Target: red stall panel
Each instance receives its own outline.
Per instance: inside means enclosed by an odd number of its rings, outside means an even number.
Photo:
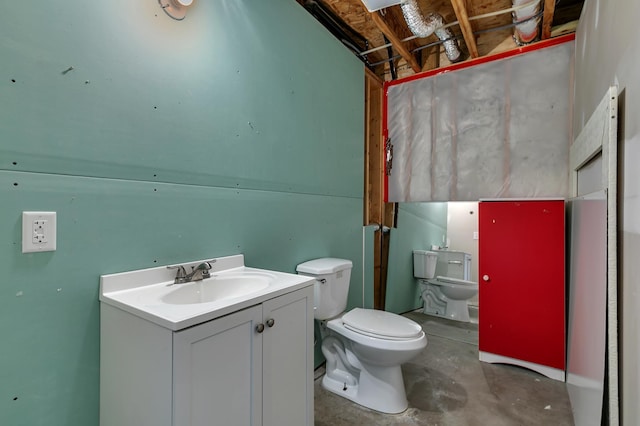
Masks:
[[[565,360],[565,202],[561,200],[528,200],[524,201],[482,201],[479,207],[479,302],[480,306],[479,339],[480,360],[490,362],[506,362],[525,366],[557,379],[564,380]]]

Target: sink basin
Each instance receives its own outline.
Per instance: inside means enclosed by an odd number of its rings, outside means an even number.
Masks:
[[[269,286],[276,278],[273,274],[254,272],[252,273],[242,273],[238,274],[230,273],[212,277],[201,281],[182,284],[177,284],[175,289],[161,298],[162,302],[170,304],[191,304],[206,303],[244,296],[261,290]]]
[[[193,261],[181,264],[188,270],[204,262],[209,262],[212,266],[210,271],[211,277],[200,281],[181,284],[173,284],[176,274],[175,265],[171,265],[104,275],[100,279],[100,290],[101,312],[108,316],[109,307],[119,309],[152,322],[162,327],[177,331],[229,314],[279,296],[314,284],[314,278],[271,270],[247,267],[241,254],[209,259]]]

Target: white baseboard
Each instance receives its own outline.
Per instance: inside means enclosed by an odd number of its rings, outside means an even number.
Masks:
[[[558,369],[538,364],[504,356],[480,351],[479,356],[480,361],[491,363],[504,363],[524,367],[541,374],[552,379],[564,382],[565,380],[565,371]]]

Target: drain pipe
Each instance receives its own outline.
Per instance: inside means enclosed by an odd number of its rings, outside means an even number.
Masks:
[[[414,35],[421,38],[427,37],[434,33],[442,42],[447,58],[454,63],[462,60],[463,56],[452,31],[447,28],[441,28],[445,25],[443,17],[439,14],[433,13],[423,16],[418,5],[417,0],[403,0],[400,5],[406,22],[409,28]]]
[[[539,14],[540,2],[530,2],[530,0],[512,0],[513,7],[524,6],[513,11],[512,13],[513,23],[516,24],[514,30],[513,38],[516,44],[520,46],[533,42],[538,35],[538,26],[540,19]],[[538,13],[538,17],[534,16]],[[517,23],[522,21],[522,23]]]

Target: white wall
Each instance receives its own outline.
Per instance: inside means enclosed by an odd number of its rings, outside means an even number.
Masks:
[[[621,192],[619,246],[621,252],[619,265],[621,281],[619,295],[621,372],[621,425],[640,425],[640,411],[639,396],[640,392],[640,371],[638,367],[640,356],[640,291],[640,216],[640,118],[640,5],[639,0],[586,0],[577,34],[576,45],[574,118],[573,131],[577,136],[610,84],[618,84],[620,94],[619,151],[623,159],[620,187]]]
[[[471,264],[471,281],[478,282],[478,240],[474,238],[474,233],[478,233],[478,202],[448,202],[447,229],[447,236],[449,249],[461,251],[471,254],[472,259]],[[468,302],[472,305],[478,306],[479,299],[477,294]]]
[[[474,233],[478,233],[478,202],[448,202],[447,229],[447,236],[450,249],[461,251],[471,254],[472,258],[471,267],[471,280],[477,282],[478,278],[478,240],[474,238]]]

